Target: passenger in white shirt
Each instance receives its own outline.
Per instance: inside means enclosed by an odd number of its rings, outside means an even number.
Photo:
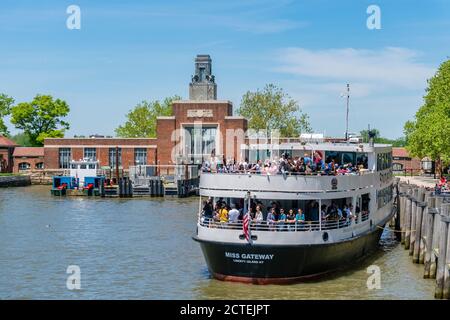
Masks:
[[[228,221],[232,223],[234,223],[238,221],[239,215],[240,214],[239,210],[237,210],[235,205],[233,204],[231,205],[232,209],[228,212]]]

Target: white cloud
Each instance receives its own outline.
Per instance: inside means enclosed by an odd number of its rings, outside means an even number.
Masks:
[[[378,50],[374,50],[347,48],[337,49],[313,50],[301,48],[287,48],[279,51],[278,60],[281,65],[275,69],[281,72],[308,77],[331,80],[341,80],[344,82],[359,82],[369,90],[368,87],[381,86],[391,86],[402,87],[408,89],[425,88],[427,78],[432,76],[434,69],[418,61],[419,53],[415,51],[404,48],[388,47]]]

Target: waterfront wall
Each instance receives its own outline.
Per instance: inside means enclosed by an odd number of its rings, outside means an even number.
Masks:
[[[31,180],[29,176],[0,176],[0,187],[13,187],[26,186],[31,185]]]
[[[450,194],[436,194],[432,191],[423,187],[412,184],[400,183],[398,187],[397,211],[399,223],[400,240],[405,249],[409,251],[413,263],[424,264],[424,278],[435,279],[436,284],[435,291],[435,298],[440,299],[450,299]]]

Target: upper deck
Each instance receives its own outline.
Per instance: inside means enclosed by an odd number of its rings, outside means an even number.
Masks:
[[[385,171],[375,172],[370,171],[358,174],[341,175],[331,176],[315,175],[281,174],[273,175],[229,173],[202,173],[200,180],[200,196],[240,198],[244,197],[249,190],[254,196],[260,199],[276,199],[281,197],[285,199],[317,199],[321,198],[326,199],[340,198],[359,190],[363,191],[369,188],[380,189],[384,188],[392,183],[392,170],[383,170]]]
[[[277,146],[260,144],[254,146],[248,145],[249,150],[264,150],[264,154],[256,153],[256,160],[249,160],[248,164],[217,164],[214,169],[206,168],[200,177],[200,195],[214,197],[242,197],[249,191],[255,196],[261,199],[276,199],[282,197],[286,199],[337,198],[344,197],[359,190],[370,188],[376,190],[383,189],[392,183],[392,168],[391,145],[377,144],[376,145],[347,143],[300,143],[289,141],[281,143]],[[308,165],[303,162],[308,160]]]

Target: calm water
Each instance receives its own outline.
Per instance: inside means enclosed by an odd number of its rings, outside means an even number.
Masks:
[[[48,186],[35,186],[23,188],[0,189],[0,299],[225,299],[252,299],[256,298],[285,299],[433,299],[434,281],[422,279],[423,265],[413,265],[407,252],[393,240],[390,232],[385,232],[380,249],[370,258],[358,265],[320,281],[284,286],[261,286],[222,282],[210,278],[199,245],[190,239],[195,231],[195,213],[198,207],[198,199],[173,199],[167,200],[149,199],[118,199],[56,198],[50,196]],[[66,270],[69,265],[78,265],[81,270],[81,291],[69,291],[66,287]],[[366,268],[372,264],[379,265],[381,272],[381,290],[368,290],[366,286],[367,277]]]

